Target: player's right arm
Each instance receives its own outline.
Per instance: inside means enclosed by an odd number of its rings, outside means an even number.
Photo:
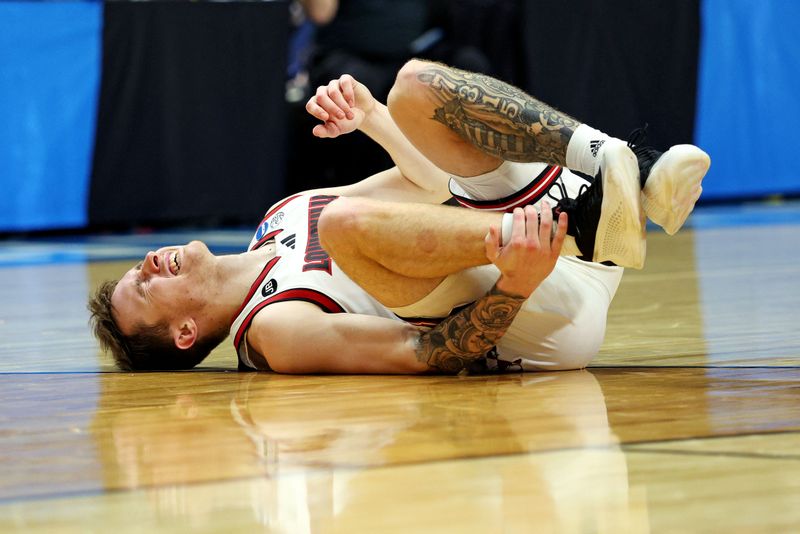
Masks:
[[[306,104],[306,111],[322,122],[313,128],[313,135],[322,138],[334,138],[360,129],[387,151],[397,166],[372,176],[354,184],[327,189],[323,192],[343,196],[358,196],[392,200],[431,203],[442,203],[450,197],[448,188],[449,176],[426,158],[405,136],[391,117],[386,106],[375,99],[366,87],[347,74],[331,81],[327,86],[321,86]]]

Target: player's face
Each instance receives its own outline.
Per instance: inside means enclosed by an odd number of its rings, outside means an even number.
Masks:
[[[130,334],[138,323],[153,325],[164,321],[171,322],[193,314],[204,307],[204,285],[209,280],[214,258],[203,242],[194,241],[184,246],[165,247],[148,253],[142,261],[127,272],[120,280],[112,296],[112,300],[119,328],[126,334]]]

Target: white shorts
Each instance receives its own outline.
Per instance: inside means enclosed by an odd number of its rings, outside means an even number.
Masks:
[[[527,300],[506,333],[498,343],[496,358],[493,353],[488,359],[490,367],[509,370],[564,370],[585,368],[598,353],[604,339],[608,309],[619,285],[623,272],[623,268],[581,261],[573,257],[560,257],[553,271]],[[499,271],[493,264],[465,270],[449,276],[429,294],[417,303],[391,310],[401,317],[445,317],[455,308],[473,302],[486,294],[499,277]],[[495,171],[469,179],[485,185],[483,195],[501,195],[517,204],[525,193],[524,189],[509,193],[510,189],[523,183],[533,192],[543,184],[531,179],[539,176],[540,181],[549,179],[546,165],[505,162]],[[559,178],[569,197],[574,197],[585,180],[564,169]],[[482,202],[490,199],[477,197],[481,192],[474,188],[467,193],[463,188],[458,188],[461,197]],[[534,204],[541,202],[550,188],[560,188],[551,180],[546,189],[537,192]],[[502,185],[506,190],[490,192],[492,184]],[[456,188],[451,181],[451,190]]]

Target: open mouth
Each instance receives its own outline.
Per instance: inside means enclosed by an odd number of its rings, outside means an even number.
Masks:
[[[175,250],[168,255],[168,268],[171,274],[176,276],[179,274],[181,266],[181,261],[179,257],[178,250]]]

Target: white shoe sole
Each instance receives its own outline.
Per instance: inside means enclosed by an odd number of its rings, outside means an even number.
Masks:
[[[704,152],[694,145],[675,145],[663,154],[653,166],[642,192],[642,202],[646,215],[654,222],[663,228],[667,234],[673,235],[682,227],[695,205],[702,192],[701,183],[710,166],[710,157]]]
[[[597,229],[593,259],[597,262],[610,261],[619,266],[640,269],[644,266],[646,251],[645,226],[645,215],[641,200],[641,193],[639,179],[638,161],[632,151],[623,143],[615,144],[604,148],[601,166],[603,183],[603,196],[601,214]]]

